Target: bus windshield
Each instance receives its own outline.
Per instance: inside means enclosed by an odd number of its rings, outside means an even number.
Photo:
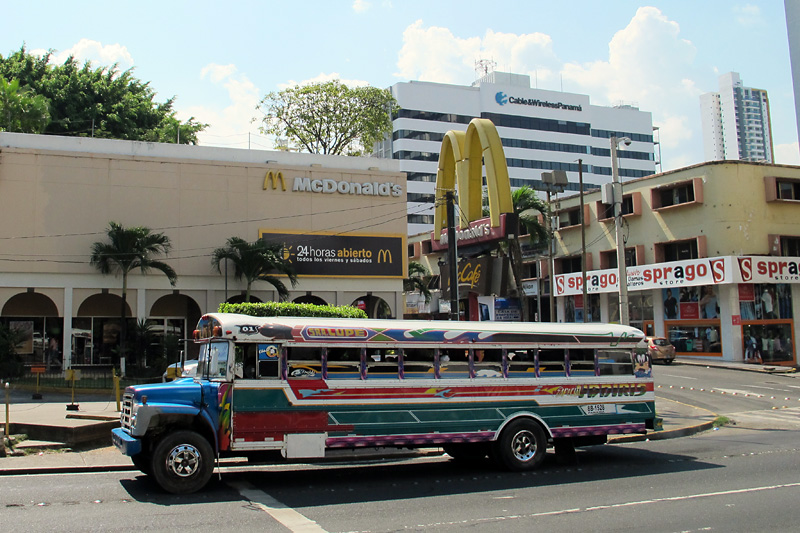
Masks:
[[[229,343],[226,339],[222,341],[211,342],[201,345],[197,371],[197,377],[212,379],[226,378],[228,365]]]

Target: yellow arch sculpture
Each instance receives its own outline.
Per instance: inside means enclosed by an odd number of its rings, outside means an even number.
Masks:
[[[489,119],[476,119],[471,120],[466,133],[452,130],[446,133],[441,146],[436,179],[436,199],[434,217],[434,238],[440,239],[442,231],[447,226],[446,203],[445,198],[446,192],[454,190],[457,184],[458,202],[462,215],[457,222],[457,227],[482,218],[482,171],[485,163],[491,226],[499,226],[501,213],[513,213],[513,205],[509,177],[504,152],[500,138],[495,126]]]

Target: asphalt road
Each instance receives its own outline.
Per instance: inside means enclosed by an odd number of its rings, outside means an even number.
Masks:
[[[329,531],[333,532],[454,531],[468,529],[482,532],[551,531],[797,531],[800,519],[800,430],[782,405],[800,392],[796,378],[677,366],[657,368],[658,394],[695,404],[734,418],[738,424],[687,438],[594,447],[578,451],[576,463],[563,465],[551,454],[541,469],[531,473],[500,472],[488,463],[463,466],[443,457],[380,463],[309,466],[251,467],[224,473],[202,493],[186,496],[165,495],[145,477],[133,472],[72,475],[11,476],[0,478],[0,523],[28,531],[185,531]]]

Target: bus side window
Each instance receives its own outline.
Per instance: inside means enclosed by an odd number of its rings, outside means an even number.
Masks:
[[[492,378],[503,377],[502,358],[502,349],[474,349],[474,374],[476,378]]]
[[[536,377],[535,370],[535,350],[531,349],[518,349],[508,352],[508,377]]]
[[[398,378],[398,369],[399,349],[390,349],[382,348],[380,349],[368,349],[367,356],[367,379],[386,378]]]
[[[404,379],[435,379],[434,362],[434,349],[430,348],[404,348],[403,352],[404,358]]]
[[[595,376],[595,351],[592,349],[568,349],[570,369],[569,375],[572,377],[579,376]]]
[[[624,375],[633,376],[633,371],[632,354],[630,350],[598,350],[599,373],[601,376],[606,375]]]
[[[361,376],[360,366],[361,362],[360,348],[352,347],[342,348],[344,347],[331,347],[327,349],[327,373],[328,379],[359,379]]]
[[[288,350],[287,362],[288,360],[288,375],[289,379],[317,378],[321,377],[322,371],[322,349],[318,347],[290,347]]]
[[[439,375],[441,379],[466,379],[470,378],[469,348],[455,348],[453,349],[441,350],[439,361]]]
[[[242,343],[236,345],[235,352],[235,374],[237,378],[244,379],[256,379],[257,357],[257,345],[250,343]]]
[[[539,349],[539,371],[540,377],[562,377],[566,375],[565,368],[565,349]]]
[[[257,378],[276,379],[280,377],[279,369],[280,361],[281,346],[276,344],[257,344]]]

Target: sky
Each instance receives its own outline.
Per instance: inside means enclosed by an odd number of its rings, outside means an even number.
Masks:
[[[718,75],[738,71],[745,86],[768,90],[776,163],[800,164],[784,5],[781,0],[678,0],[645,2],[629,0],[606,2],[584,0],[496,2],[433,0],[307,0],[303,2],[178,0],[121,2],[75,0],[35,1],[35,17],[30,3],[8,2],[0,19],[0,55],[6,56],[24,45],[30,53],[51,50],[59,63],[71,54],[96,66],[118,64],[121,69],[133,68],[136,77],[151,84],[160,102],[174,96],[179,119],[193,118],[211,126],[198,136],[202,145],[270,150],[273,140],[259,132],[260,114],[255,107],[266,94],[302,83],[338,79],[346,83],[381,87],[412,80],[468,85],[476,79],[475,61],[491,59],[499,71],[530,75],[532,87],[590,95],[592,105],[630,104],[652,113],[654,126],[659,126],[662,169],[671,170],[703,161],[699,95],[719,91]]]

